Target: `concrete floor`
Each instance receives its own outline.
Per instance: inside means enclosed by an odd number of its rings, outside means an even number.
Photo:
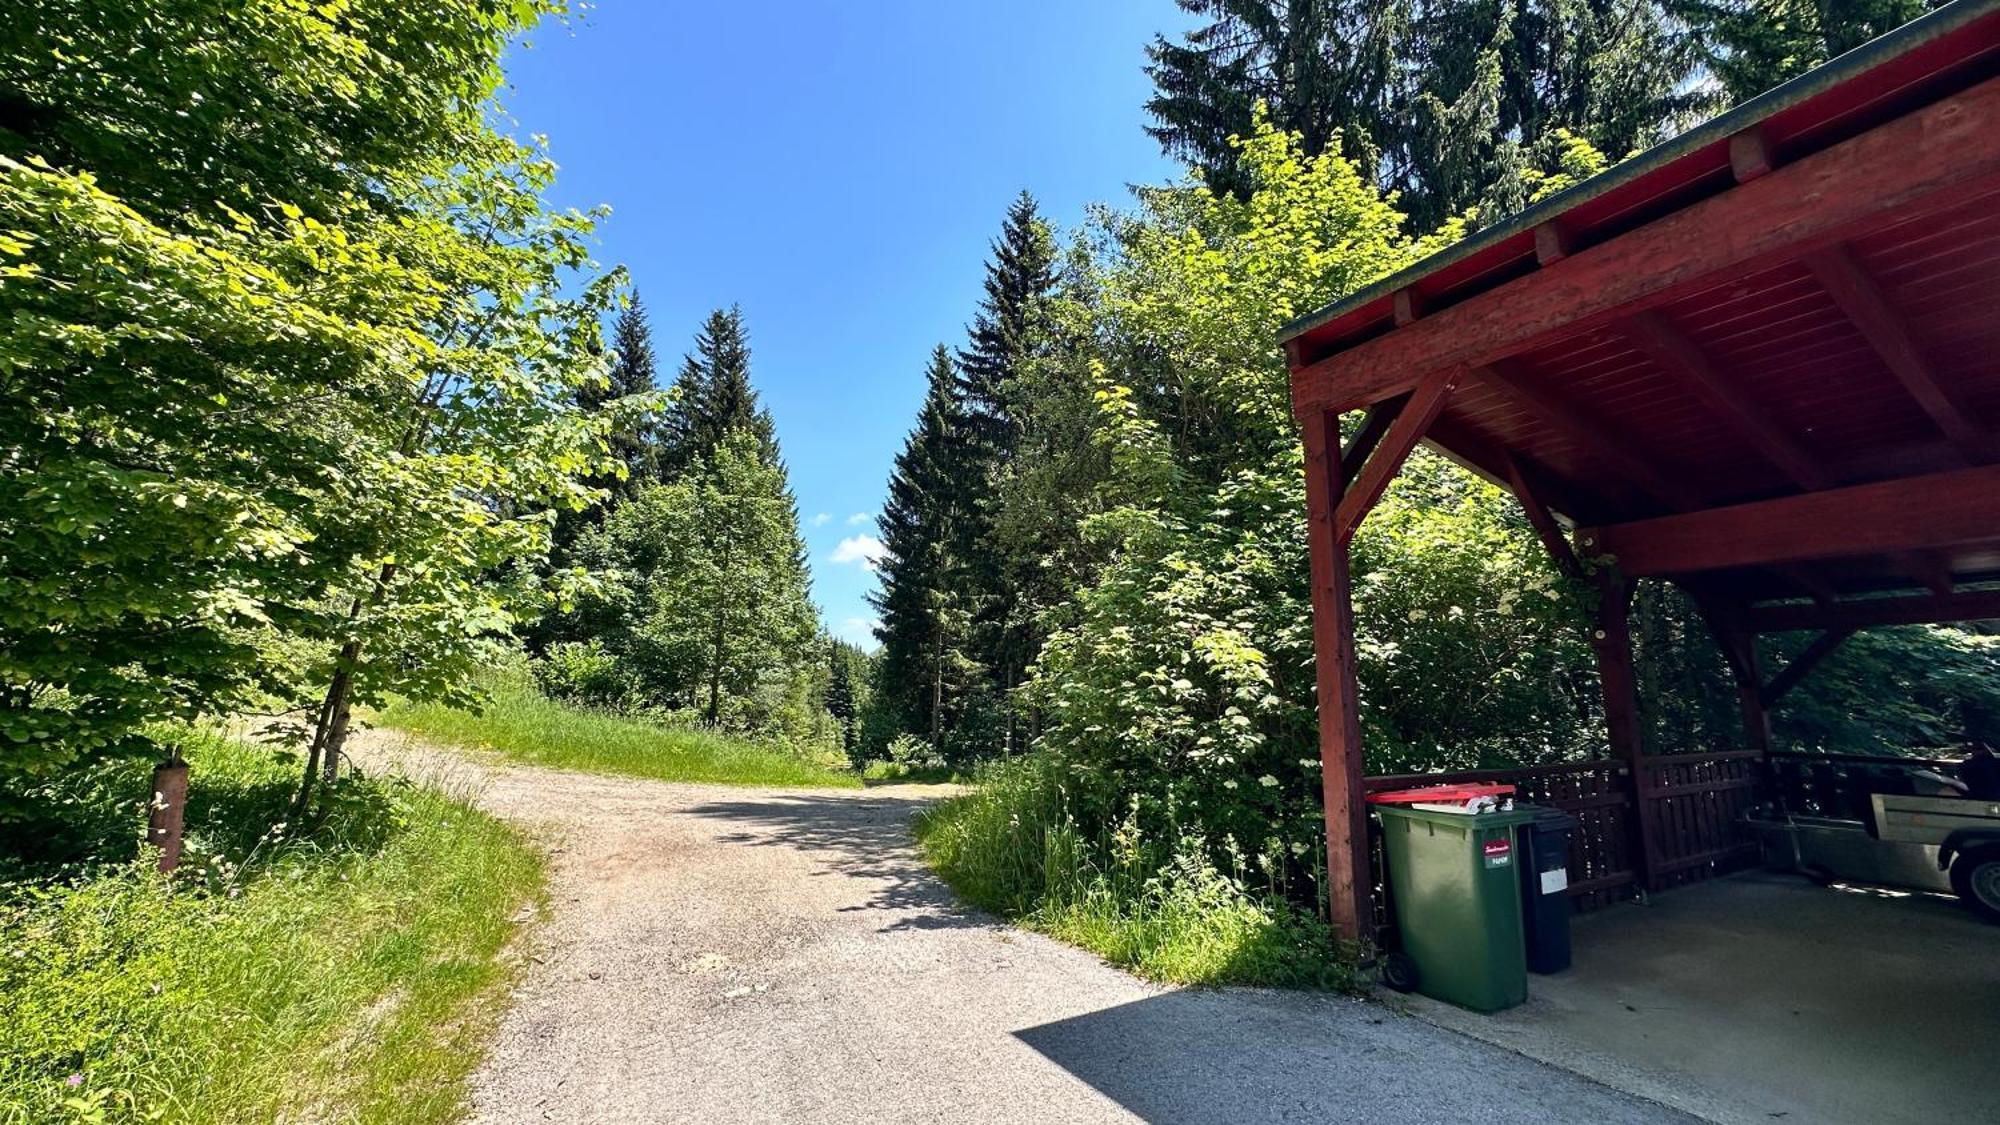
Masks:
[[[1999,1121],[1991,1069],[2000,1053],[2000,928],[1983,923],[1954,899],[1854,887],[1821,888],[1794,876],[1754,873],[1669,892],[1645,906],[1620,906],[1575,919],[1575,966],[1564,975],[1531,977],[1528,1004],[1493,1016],[1479,1016],[1421,998],[1411,999],[1417,1015],[1714,1121],[1876,1124]]]

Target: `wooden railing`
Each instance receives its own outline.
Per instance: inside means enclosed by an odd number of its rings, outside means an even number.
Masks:
[[[1647,805],[1644,820],[1653,842],[1650,857],[1650,889],[1658,890],[1696,882],[1753,865],[1757,859],[1757,844],[1742,822],[1745,815],[1760,798],[1762,751],[1745,750],[1700,754],[1654,756],[1643,760],[1640,799]]]
[[[1638,786],[1625,763],[1610,759],[1529,767],[1370,777],[1363,784],[1368,793],[1427,785],[1490,782],[1513,784],[1520,801],[1559,808],[1579,818],[1570,842],[1568,891],[1577,910],[1591,910],[1631,897],[1638,889],[1654,890],[1683,885],[1741,869],[1756,862],[1756,845],[1742,824],[1743,816],[1759,798],[1762,776],[1758,751],[1730,751],[1717,753],[1655,756],[1642,761]],[[1375,870],[1382,871],[1378,850]]]
[[[1372,777],[1363,782],[1367,793],[1426,785],[1478,782],[1498,782],[1516,785],[1518,800],[1560,808],[1579,818],[1579,829],[1571,835],[1569,863],[1571,900],[1581,909],[1592,909],[1626,897],[1636,878],[1635,858],[1638,845],[1629,778],[1623,765],[1612,760],[1506,769]],[[1379,853],[1375,864],[1379,876],[1381,869]]]

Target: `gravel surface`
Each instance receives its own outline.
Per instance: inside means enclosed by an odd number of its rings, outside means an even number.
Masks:
[[[552,849],[551,916],[535,938],[535,956],[473,1087],[474,1121],[483,1123],[972,1122],[1685,1122],[1693,1119],[1373,1004],[1345,998],[1250,989],[1178,990],[1146,984],[1084,952],[962,909],[914,855],[907,821],[943,788],[901,785],[860,791],[780,791],[662,783],[483,763],[413,746],[401,735],[372,731],[357,739],[360,760],[468,788],[485,809],[532,829]]]

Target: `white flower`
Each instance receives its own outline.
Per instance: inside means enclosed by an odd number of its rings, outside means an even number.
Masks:
[[[1238,787],[1237,781],[1233,779],[1229,779],[1222,782],[1225,788],[1233,790]]]
[[[1267,788],[1277,787],[1279,783],[1278,779],[1274,775],[1266,774],[1259,778],[1259,784]]]

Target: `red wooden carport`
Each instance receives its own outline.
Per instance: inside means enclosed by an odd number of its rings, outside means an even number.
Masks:
[[[1511,490],[1561,567],[1602,589],[1595,638],[1612,759],[1587,765],[1627,791],[1571,791],[1573,808],[1620,807],[1623,856],[1585,877],[1582,891],[1671,885],[1742,852],[1727,830],[1755,782],[1746,759],[1770,751],[1764,710],[1857,627],[1999,617],[2000,514],[2000,191],[2000,1],[1962,0],[1292,325],[1283,334],[1307,459],[1321,740],[1333,923],[1348,936],[1369,937],[1371,874],[1355,679],[1348,543],[1418,441]],[[1648,757],[1640,742],[1627,619],[1631,580],[1663,577],[1691,593],[1717,631],[1738,681],[1746,749],[1725,755]],[[1793,665],[1767,677],[1752,642],[1759,632],[1819,629],[1820,637]],[[1349,410],[1367,413],[1343,446],[1339,419]]]

